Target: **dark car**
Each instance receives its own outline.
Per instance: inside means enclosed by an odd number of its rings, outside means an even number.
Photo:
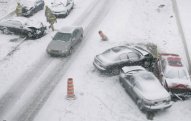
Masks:
[[[122,46],[119,46],[111,48],[96,56],[93,63],[96,68],[101,71],[109,71],[114,74],[118,74],[119,73],[119,69],[124,66],[140,65],[147,68],[151,68],[153,64],[154,62],[155,64],[156,59],[152,54],[152,53],[147,50],[142,48],[142,47],[134,45],[126,45]]]
[[[51,3],[51,7],[50,8],[53,14],[57,17],[66,17],[70,12],[73,8],[74,6],[74,1],[72,0],[67,0],[67,2],[63,2],[63,1],[58,0],[56,1],[55,1]]]
[[[132,98],[135,102],[139,108],[140,110],[149,112],[151,111],[155,111],[168,108],[172,106],[171,98],[170,95],[160,83],[158,79],[154,76],[154,74],[148,71],[144,68],[140,66],[126,66],[121,69],[119,78],[120,82],[127,92]]]
[[[184,66],[181,60],[181,58],[178,54],[166,53],[161,53],[159,57],[158,65],[159,75],[161,82],[162,85],[171,93],[173,97],[177,97],[179,98],[186,97],[191,95],[191,82],[187,68]]]
[[[83,28],[81,27],[73,27],[75,26],[71,27],[72,26],[68,27],[64,27],[58,31],[56,33],[52,40],[48,45],[47,50],[46,48],[47,53],[53,56],[66,56],[71,54],[74,47],[78,43],[83,39]]]
[[[0,31],[1,29],[2,33],[7,34],[12,33],[20,35],[25,36],[28,38],[32,38],[34,39],[39,38],[43,36],[46,30],[46,26],[43,25],[43,23],[22,17],[14,17],[0,21]]]
[[[44,6],[45,5],[44,0],[23,0],[21,1],[20,2],[20,3],[22,7],[22,16],[28,17],[33,15],[35,13],[41,10],[43,10]]]

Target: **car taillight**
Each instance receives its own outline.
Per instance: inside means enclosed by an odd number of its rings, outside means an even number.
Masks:
[[[170,88],[183,89],[187,89],[187,85],[181,84],[176,84],[174,83]]]

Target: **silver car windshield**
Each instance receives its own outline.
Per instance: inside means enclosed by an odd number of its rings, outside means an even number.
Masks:
[[[53,39],[53,40],[57,40],[64,41],[66,42],[70,40],[72,36],[71,35],[70,33],[65,33],[57,32]]]
[[[168,78],[174,79],[175,78],[187,78],[187,76],[185,70],[181,69],[173,69],[166,71],[165,76]]]

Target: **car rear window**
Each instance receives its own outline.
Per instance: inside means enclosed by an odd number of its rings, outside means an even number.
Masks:
[[[181,58],[175,57],[168,57],[167,60],[168,60],[168,64],[171,66],[175,66],[182,67],[183,66],[181,60]]]
[[[53,40],[57,40],[64,41],[66,42],[70,40],[71,36],[71,34],[69,33],[65,33],[57,32],[53,39]]]

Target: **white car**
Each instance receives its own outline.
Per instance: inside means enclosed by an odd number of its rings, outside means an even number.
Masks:
[[[170,92],[174,95],[175,93],[175,96],[188,96],[186,95],[191,94],[191,82],[187,68],[183,66],[180,56],[176,54],[165,53],[161,53],[159,59],[158,64],[159,76],[161,80],[162,85]]]
[[[56,1],[52,2],[50,8],[53,14],[57,17],[64,17],[68,16],[68,15],[73,8],[74,7],[74,3],[73,0],[67,0],[67,2],[66,2],[63,0],[58,0],[60,1]]]
[[[126,66],[122,68],[120,74],[119,79],[122,85],[135,102],[138,106],[140,110],[143,110],[148,112],[153,111],[155,111],[168,108],[172,106],[171,98],[170,95],[160,83],[158,79],[154,76],[154,74],[148,71],[144,68],[140,66]]]

